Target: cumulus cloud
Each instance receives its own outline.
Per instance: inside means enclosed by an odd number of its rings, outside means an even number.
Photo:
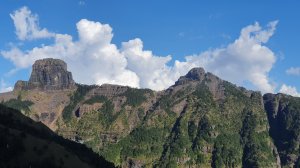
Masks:
[[[22,40],[29,40],[45,38],[53,37],[54,35],[55,34],[48,31],[48,30],[44,28],[42,30],[39,26],[39,23],[38,16],[34,14],[32,14],[30,10],[25,6],[13,12],[10,16],[13,20],[16,30],[16,34],[19,39]]]
[[[268,74],[276,60],[276,56],[269,48],[264,45],[274,33],[278,20],[268,23],[267,28],[263,29],[258,23],[245,27],[241,31],[240,37],[230,44],[223,48],[219,48],[206,51],[199,54],[185,57],[185,61],[178,61],[177,59],[172,67],[166,65],[171,60],[171,56],[161,57],[156,56],[150,51],[143,51],[143,44],[141,40],[137,39],[122,44],[122,52],[126,57],[128,61],[128,68],[136,73],[140,78],[142,87],[147,87],[161,90],[171,85],[177,80],[179,76],[184,75],[189,70],[194,67],[203,67],[208,71],[212,72],[221,77],[234,83],[243,84],[243,82],[251,82],[255,87],[263,92],[274,92],[275,86],[272,85],[269,79]]]
[[[202,66],[207,70],[216,74],[225,79],[235,83],[242,84],[247,81],[251,82],[255,87],[263,92],[274,92],[275,87],[271,83],[269,79],[268,74],[276,60],[276,56],[269,48],[264,45],[274,33],[278,21],[273,21],[268,24],[266,29],[264,29],[257,23],[248,26],[242,29],[241,32],[240,37],[230,44],[223,48],[219,48],[203,52],[197,55],[187,56],[186,60],[183,64],[187,64],[191,67],[198,66]],[[181,61],[176,64],[182,64]]]
[[[140,86],[147,88],[152,88],[156,90],[162,90],[171,85],[174,84],[175,78],[171,78],[171,68],[165,65],[172,59],[170,55],[168,56],[157,56],[152,53],[152,51],[143,51],[143,43],[139,38],[122,43],[122,50],[121,48],[122,53],[126,58],[128,63],[127,68],[137,74],[140,80]]]
[[[93,84],[100,84],[107,83],[125,85],[136,87],[148,88],[156,90],[160,90],[165,89],[174,83],[180,76],[185,75],[192,67],[203,67],[208,71],[212,72],[224,79],[242,85],[246,82],[249,82],[259,90],[263,92],[274,92],[275,87],[271,84],[268,74],[276,60],[275,54],[265,45],[274,33],[278,21],[270,22],[265,29],[257,23],[247,26],[241,30],[240,36],[236,40],[224,47],[213,49],[197,54],[185,57],[184,61],[175,60],[173,65],[168,64],[172,58],[170,55],[164,56],[157,56],[152,51],[143,49],[144,45],[141,39],[137,38],[127,42],[123,42],[120,49],[112,43],[113,31],[110,25],[83,19],[76,24],[79,40],[73,40],[73,37],[67,34],[54,34],[54,43],[50,45],[35,47],[30,50],[23,51],[17,47],[13,47],[7,51],[0,51],[3,57],[12,61],[17,69],[29,68],[37,59],[52,57],[62,59],[66,61],[76,81],[80,83]],[[35,18],[35,23],[38,22],[36,15]],[[39,28],[37,30],[47,30]],[[20,29],[16,26],[16,30]]]
[[[300,67],[292,67],[288,69],[287,68],[286,73],[289,75],[293,75],[300,76]]]
[[[74,41],[70,35],[62,34],[56,34],[54,44],[48,46],[36,47],[31,50],[23,51],[15,47],[8,51],[2,51],[1,54],[4,58],[11,60],[15,65],[17,69],[27,68],[31,66],[36,60],[44,58],[57,58],[65,60],[68,64],[69,68],[73,73],[76,81],[81,83],[92,84],[101,84],[106,83],[126,85],[137,87],[139,86],[139,79],[135,73],[127,69],[126,70],[127,61],[117,48],[116,45],[111,43],[113,35],[112,32],[112,28],[108,25],[82,19],[76,24],[79,36],[79,41]]]
[[[13,90],[13,87],[9,86],[8,85],[3,79],[1,79],[0,84],[0,93],[8,92]]]
[[[300,97],[300,93],[297,91],[296,87],[287,85],[285,84],[283,84],[279,91],[281,93],[283,93],[298,97]]]

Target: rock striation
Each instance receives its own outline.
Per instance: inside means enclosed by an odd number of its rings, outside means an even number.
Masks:
[[[71,89],[75,88],[75,83],[72,77],[72,73],[68,71],[67,70],[67,65],[64,61],[57,59],[48,58],[46,59],[38,60],[33,64],[32,68],[32,72],[29,81],[17,81],[14,88],[15,91],[26,90],[32,90],[36,89],[41,90],[56,90]]]

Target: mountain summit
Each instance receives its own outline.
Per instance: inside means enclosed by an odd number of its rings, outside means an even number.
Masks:
[[[32,68],[32,72],[29,81],[18,81],[15,85],[14,90],[30,90],[34,89],[49,90],[71,89],[75,87],[75,83],[72,77],[72,73],[68,71],[67,70],[67,64],[63,61],[58,59],[48,58],[46,59],[38,60],[33,64]]]
[[[177,82],[177,83],[181,83],[181,82],[185,83],[182,81],[195,80],[202,81],[205,77],[205,70],[202,68],[195,68],[191,69],[185,76],[180,77],[178,81]]]

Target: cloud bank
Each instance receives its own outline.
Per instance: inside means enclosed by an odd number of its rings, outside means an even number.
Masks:
[[[91,84],[102,84],[107,83],[125,85],[141,88],[148,88],[156,90],[161,90],[165,89],[174,83],[181,75],[185,75],[192,67],[203,67],[208,71],[212,72],[224,79],[241,85],[247,82],[252,84],[255,88],[263,92],[274,92],[275,87],[270,80],[268,74],[272,68],[276,60],[275,54],[265,45],[275,32],[278,21],[271,22],[265,27],[261,27],[257,22],[242,29],[239,37],[231,43],[224,47],[213,49],[196,54],[184,57],[184,61],[175,60],[173,66],[169,63],[172,59],[171,55],[163,56],[157,56],[151,51],[143,50],[143,41],[138,38],[122,43],[120,49],[112,43],[113,31],[110,25],[83,19],[76,24],[79,40],[73,40],[73,37],[67,34],[50,33],[47,29],[38,27],[38,16],[31,13],[27,6],[13,12],[11,16],[15,24],[17,37],[21,40],[28,40],[40,38],[53,38],[53,44],[34,48],[25,51],[17,47],[13,47],[9,50],[5,51],[1,51],[1,55],[13,63],[16,69],[21,69],[28,68],[33,64],[35,60],[49,57],[62,59],[67,62],[69,70],[72,71],[75,80],[80,83]]]

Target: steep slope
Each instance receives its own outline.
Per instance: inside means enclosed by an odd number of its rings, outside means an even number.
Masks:
[[[282,94],[276,94],[278,95],[270,94],[265,94],[264,97],[265,108],[269,119],[270,127],[270,134],[274,140],[276,146],[280,157],[281,158],[281,162],[284,167],[300,167],[300,155],[299,151],[300,135],[300,98],[290,96]]]
[[[94,153],[83,145],[70,141],[64,139],[58,136],[41,123],[37,123],[30,119],[22,115],[19,111],[0,105],[0,167],[72,167],[114,167],[114,165],[101,157]]]
[[[86,144],[114,163],[123,167],[226,167],[276,167],[278,163],[274,146],[268,132],[268,122],[264,108],[261,93],[249,91],[222,80],[210,73],[206,73],[202,68],[194,68],[187,75],[182,77],[170,88],[161,92],[110,85],[96,86],[79,86],[76,92],[71,97],[71,103],[65,109],[62,115],[67,114],[58,123],[58,133],[64,136]]]

